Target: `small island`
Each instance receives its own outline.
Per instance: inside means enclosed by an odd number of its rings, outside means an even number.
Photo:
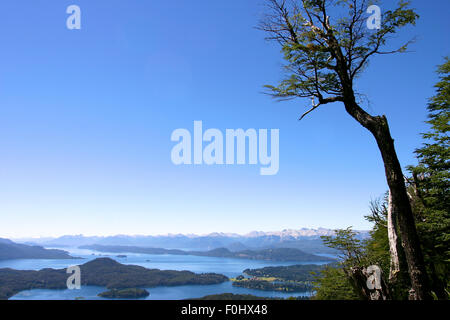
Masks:
[[[121,299],[130,299],[143,298],[149,296],[149,292],[147,290],[139,288],[128,288],[124,289],[112,289],[98,294],[98,296],[106,298]]]

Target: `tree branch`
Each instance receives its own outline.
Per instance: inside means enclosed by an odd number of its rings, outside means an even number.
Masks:
[[[302,115],[299,119],[299,121],[301,120],[307,115],[316,109],[321,105],[340,101],[342,102],[344,98],[340,96],[330,97],[326,98],[322,98],[321,95],[317,98],[319,98],[319,102],[316,104],[314,104],[314,98],[312,98],[312,108],[307,111],[304,113]]]

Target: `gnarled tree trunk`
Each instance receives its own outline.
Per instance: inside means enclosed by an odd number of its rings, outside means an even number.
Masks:
[[[383,276],[381,270],[378,266],[371,266],[367,268],[355,267],[344,270],[350,280],[351,284],[362,300],[388,300],[392,298]],[[374,273],[375,270],[379,271]]]
[[[376,141],[382,157],[385,169],[385,173],[392,201],[392,206],[397,214],[398,226],[401,237],[401,242],[405,255],[412,287],[410,294],[411,298],[420,300],[425,299],[430,299],[429,289],[429,285],[422,252],[419,239],[417,233],[413,214],[406,189],[403,173],[398,159],[394,145],[394,141],[391,136],[387,120],[385,116],[372,116],[366,112],[355,102],[353,93],[351,88],[347,88],[345,96],[350,97],[344,103],[347,112],[363,126],[371,132]]]
[[[373,133],[383,158],[386,176],[392,198],[392,203],[397,213],[398,224],[401,235],[402,246],[404,250],[412,287],[415,292],[410,296],[416,299],[429,299],[429,294],[428,281],[422,252],[419,239],[416,230],[414,218],[408,196],[401,167],[395,151],[394,140],[392,139],[386,117],[376,117],[377,124]]]

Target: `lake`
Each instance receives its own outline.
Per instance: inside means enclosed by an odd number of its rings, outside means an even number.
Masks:
[[[100,253],[92,250],[73,248],[63,248],[73,256],[80,257],[80,259],[32,259],[6,260],[0,261],[0,268],[11,268],[21,270],[39,270],[45,268],[61,269],[73,265],[83,264],[90,260],[100,257],[109,257],[123,264],[139,265],[148,268],[167,270],[187,270],[197,273],[204,273],[213,272],[223,274],[229,277],[235,277],[241,274],[246,268],[260,268],[268,266],[276,266],[300,264],[323,264],[324,262],[311,261],[302,263],[296,262],[281,262],[254,260],[180,255],[161,255],[126,253],[126,257],[121,258],[117,257],[118,253]],[[311,292],[289,293],[257,290],[237,287],[232,286],[231,281],[220,284],[210,285],[188,285],[182,286],[146,288],[151,294],[144,299],[155,300],[175,300],[201,297],[207,295],[224,293],[245,294],[268,297],[278,297],[287,298],[293,296],[309,296]],[[36,289],[23,291],[9,299],[16,300],[59,300],[74,299],[79,297],[95,300],[104,298],[98,297],[97,294],[106,290],[102,287],[92,286],[83,286],[78,290],[62,290]]]

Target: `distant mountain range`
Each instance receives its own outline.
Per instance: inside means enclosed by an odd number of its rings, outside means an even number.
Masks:
[[[274,232],[266,232],[256,231],[243,235],[232,233],[213,233],[205,235],[183,234],[173,234],[153,236],[146,236],[140,235],[136,236],[124,235],[109,236],[103,237],[96,236],[68,235],[57,238],[17,239],[17,241],[29,244],[36,244],[47,247],[76,247],[84,245],[114,245],[127,246],[150,247],[170,249],[197,250],[210,250],[220,248],[226,248],[234,252],[246,250],[277,248],[295,248],[310,253],[334,253],[334,251],[324,246],[320,237],[326,235],[333,235],[333,230],[324,228],[314,229],[303,228],[298,230],[290,229]],[[360,238],[364,238],[368,236],[368,231],[359,231]]]
[[[258,250],[248,250],[233,252],[226,248],[218,248],[207,251],[186,251],[174,249],[150,248],[146,247],[124,246],[87,245],[79,247],[82,248],[89,249],[101,252],[114,253],[134,253],[157,254],[188,255],[227,258],[231,258],[257,260],[280,261],[311,262],[330,262],[332,259],[311,254],[302,251],[298,249],[290,248],[278,248]]]
[[[0,238],[0,260],[13,259],[73,259],[66,251],[55,249],[46,249],[40,246],[32,246],[23,244],[19,244],[7,239]]]

